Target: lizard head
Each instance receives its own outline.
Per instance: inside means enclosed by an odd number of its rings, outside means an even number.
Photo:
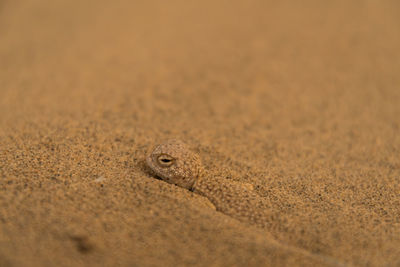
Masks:
[[[188,189],[192,189],[193,186],[200,174],[201,168],[201,163],[199,157],[188,148],[182,141],[173,139],[175,140],[169,140],[154,147],[154,149],[146,156],[146,162],[149,168],[159,177],[166,182]]]

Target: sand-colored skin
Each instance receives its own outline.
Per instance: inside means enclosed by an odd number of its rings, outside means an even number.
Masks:
[[[141,1],[119,0],[74,1],[68,0],[0,0],[0,266],[324,266],[341,262],[349,266],[400,266],[400,34],[400,0],[331,1],[311,0],[275,0],[217,1],[157,0]],[[225,200],[232,215],[218,211],[208,198],[157,179],[146,170],[145,155],[158,142],[172,138],[184,140],[195,154],[200,156],[208,178],[253,185],[253,190],[265,203],[263,227],[256,227],[248,215],[239,218],[236,206]],[[250,205],[255,209],[249,216],[260,213],[259,205]],[[247,197],[230,199],[246,201]]]
[[[218,177],[214,176],[203,167],[199,156],[191,150],[183,141],[176,139],[171,139],[155,146],[146,157],[146,161],[147,165],[153,173],[163,180],[171,184],[187,189],[207,198],[215,207],[216,210],[241,221],[249,225],[254,225],[263,228],[268,227],[268,221],[270,221],[271,213],[264,199],[257,194],[251,184],[231,181]],[[287,249],[303,253],[312,259],[317,261],[324,265],[341,266],[346,266],[338,259],[332,258],[325,255],[317,255],[309,254],[296,248],[286,247]]]
[[[261,227],[265,227],[268,223],[271,213],[263,198],[258,195],[254,190],[252,184],[237,182],[214,176],[206,170],[203,167],[199,156],[192,152],[188,146],[180,140],[172,139],[164,142],[158,145],[147,155],[146,160],[147,164],[155,174],[166,182],[188,189],[209,199],[215,206],[216,210],[239,220],[251,224]]]

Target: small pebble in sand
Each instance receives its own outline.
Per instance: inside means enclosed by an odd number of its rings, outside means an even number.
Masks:
[[[100,183],[105,181],[106,180],[104,176],[100,176],[95,179],[94,180],[95,182],[99,182]]]
[[[146,159],[147,164],[154,173],[163,180],[167,182],[187,189],[208,198],[215,206],[216,210],[244,222],[250,223],[261,227],[265,227],[270,217],[268,209],[263,200],[253,189],[251,184],[237,182],[217,177],[214,177],[203,168],[199,156],[190,150],[186,144],[179,140],[169,140],[156,146],[149,154]]]

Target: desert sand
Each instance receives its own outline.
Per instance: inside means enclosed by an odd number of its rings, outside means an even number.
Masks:
[[[400,266],[400,5],[398,1],[155,1],[132,1],[2,0],[0,4],[0,266]],[[205,168],[216,177],[253,185],[256,192],[268,205],[272,213],[267,226],[262,228],[239,221],[218,211],[202,196],[155,178],[146,167],[144,159],[154,144],[170,138],[183,139],[200,157]]]

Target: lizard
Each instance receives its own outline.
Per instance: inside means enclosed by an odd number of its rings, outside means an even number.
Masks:
[[[164,142],[154,147],[148,154],[146,158],[147,165],[156,176],[168,183],[173,184],[191,191],[209,199],[210,202],[214,205],[216,210],[243,222],[252,224],[263,228],[266,227],[271,219],[272,214],[268,210],[263,198],[257,194],[251,184],[238,182],[211,175],[202,165],[200,157],[195,153],[181,140],[172,139]]]
[[[212,175],[203,167],[199,156],[195,153],[183,142],[177,139],[171,139],[157,145],[150,151],[146,157],[146,161],[147,165],[154,174],[166,182],[187,189],[204,197],[208,198],[211,203],[215,206],[215,210],[223,213],[242,222],[251,224],[261,228],[272,228],[271,221],[274,221],[274,216],[267,204],[261,196],[257,194],[251,184],[238,182],[218,177]],[[329,256],[313,254],[298,248],[284,245],[288,248],[314,258],[329,266],[347,266],[342,262]]]

